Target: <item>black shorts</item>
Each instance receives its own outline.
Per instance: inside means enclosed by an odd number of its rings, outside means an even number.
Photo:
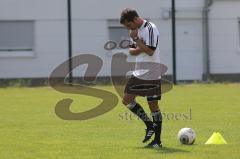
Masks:
[[[142,96],[144,97],[146,96],[148,101],[161,100],[161,79],[155,80],[146,80],[140,79],[134,76],[131,76],[128,80],[125,88],[124,93],[129,94],[133,94],[138,96]]]

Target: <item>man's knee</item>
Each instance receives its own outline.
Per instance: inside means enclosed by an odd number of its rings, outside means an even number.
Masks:
[[[129,103],[123,99],[122,102],[123,105],[127,106]]]
[[[127,106],[128,105],[135,101],[136,100],[127,100],[123,99],[122,101],[123,105]]]
[[[126,106],[135,101],[135,96],[127,95],[126,94],[123,98],[122,103]]]
[[[158,111],[159,109],[158,101],[148,101],[148,104],[151,111]]]
[[[158,105],[158,100],[155,100],[151,101],[147,101],[149,106],[154,106]]]

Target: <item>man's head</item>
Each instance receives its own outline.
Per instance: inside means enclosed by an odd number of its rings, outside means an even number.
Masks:
[[[127,8],[123,10],[121,14],[120,21],[120,23],[124,25],[127,29],[132,30],[134,30],[141,26],[143,22],[143,20],[141,19],[136,11],[136,10],[129,8]]]

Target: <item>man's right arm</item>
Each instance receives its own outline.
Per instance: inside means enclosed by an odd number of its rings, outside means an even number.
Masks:
[[[140,54],[141,52],[142,54],[142,50],[138,47],[134,48],[129,48],[129,53],[134,56],[136,56]]]

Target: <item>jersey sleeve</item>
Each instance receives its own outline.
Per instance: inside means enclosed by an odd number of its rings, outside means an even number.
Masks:
[[[150,47],[150,48],[155,49],[157,48],[158,44],[159,33],[156,27],[152,26],[153,25],[149,23],[146,27],[145,32],[145,37],[144,35],[145,44]]]

